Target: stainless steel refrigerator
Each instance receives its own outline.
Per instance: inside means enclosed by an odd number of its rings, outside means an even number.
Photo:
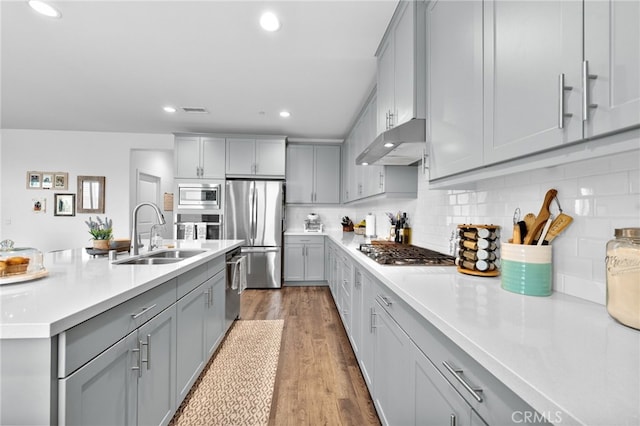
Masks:
[[[282,272],[282,252],[284,213],[284,181],[237,180],[227,180],[226,185],[225,216],[225,239],[245,239],[245,245],[241,248],[242,254],[247,256],[246,262],[247,276],[247,288],[280,288]]]

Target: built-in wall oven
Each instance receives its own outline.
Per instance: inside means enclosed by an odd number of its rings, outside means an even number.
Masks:
[[[178,197],[177,206],[178,210],[184,209],[217,210],[222,208],[221,202],[222,196],[221,183],[178,183]]]
[[[181,240],[217,240],[223,238],[223,214],[192,214],[178,213],[176,216],[175,231],[176,239]]]

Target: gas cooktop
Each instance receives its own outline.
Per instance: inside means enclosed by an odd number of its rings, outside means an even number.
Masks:
[[[378,242],[380,243],[361,244],[358,250],[380,264],[389,265],[430,266],[453,266],[455,258],[451,256],[421,247],[389,242]]]

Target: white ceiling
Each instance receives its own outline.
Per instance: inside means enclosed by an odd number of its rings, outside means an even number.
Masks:
[[[52,1],[63,14],[60,20],[37,15],[24,1],[0,1],[1,24],[1,128],[159,133],[200,132],[281,134],[297,138],[343,139],[375,82],[375,51],[395,8],[397,0],[281,1]],[[274,11],[281,18],[282,28],[276,33],[266,33],[258,25],[259,15],[266,10]],[[210,114],[189,115],[179,111],[171,116],[161,109],[166,105],[181,107],[205,107]],[[291,111],[291,118],[283,119],[277,114],[284,109]]]

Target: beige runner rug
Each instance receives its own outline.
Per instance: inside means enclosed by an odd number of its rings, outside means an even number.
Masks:
[[[210,425],[241,426],[268,425],[284,320],[238,320],[234,325],[217,353],[208,364],[179,408],[169,426],[197,426]]]

